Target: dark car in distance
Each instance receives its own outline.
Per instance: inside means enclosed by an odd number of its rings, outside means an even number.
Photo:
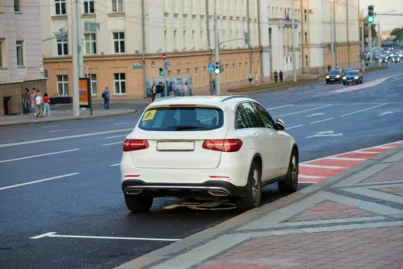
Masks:
[[[342,76],[340,70],[331,70],[326,77],[326,82],[327,84],[335,82],[341,83],[342,79]]]
[[[349,71],[343,78],[343,84],[346,85],[351,83],[358,84],[362,84],[363,82],[363,77],[359,72],[358,70],[351,70],[353,71]]]
[[[393,63],[399,63],[401,60],[402,59],[398,56],[400,55],[393,55],[391,58]]]

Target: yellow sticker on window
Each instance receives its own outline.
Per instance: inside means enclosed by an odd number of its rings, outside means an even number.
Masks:
[[[147,111],[146,111],[143,117],[142,121],[154,120],[153,119],[155,115],[156,111],[157,110],[149,110]]]

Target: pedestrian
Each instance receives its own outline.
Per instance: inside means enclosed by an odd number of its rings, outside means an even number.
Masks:
[[[154,99],[158,99],[161,98],[162,92],[162,82],[158,82],[160,83],[156,86],[156,98]]]
[[[165,96],[165,84],[162,82],[160,82],[161,87],[160,90],[161,95],[159,96],[161,97]]]
[[[281,69],[279,74],[280,82],[283,82],[283,73]]]
[[[36,92],[35,98],[36,110],[36,115],[37,119],[39,117],[44,117],[42,116],[43,108],[43,99],[40,93],[40,92],[39,88]]]
[[[174,96],[174,92],[172,82],[170,82],[170,84],[168,88],[168,91],[170,96]]]
[[[186,82],[183,87],[182,91],[183,91],[184,96],[188,96],[188,87],[187,82]]]
[[[36,90],[34,87],[31,93],[31,111],[33,114],[37,114],[36,107],[35,98],[36,94]]]
[[[104,108],[105,110],[109,110],[110,106],[109,105],[110,97],[110,93],[108,87],[109,86],[106,86],[104,92],[102,93],[102,97],[104,100]]]
[[[210,87],[210,95],[215,95],[216,87],[215,80],[212,80]]]
[[[48,117],[50,117],[50,101],[47,93],[45,93],[43,99],[43,116],[47,115],[46,114],[46,112],[48,113]]]
[[[259,76],[257,70],[255,73],[255,80],[256,86],[258,86]]]
[[[154,82],[153,81],[152,90],[152,102],[155,101],[156,97],[156,86]]]
[[[252,84],[253,77],[252,74],[249,74],[248,77],[250,84]]]
[[[26,115],[30,113],[31,96],[30,95],[29,90],[26,88],[22,96],[23,110],[23,114]]]
[[[278,74],[276,70],[274,72],[274,78],[276,84],[277,82]]]

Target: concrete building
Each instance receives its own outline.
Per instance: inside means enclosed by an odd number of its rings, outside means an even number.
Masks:
[[[85,73],[90,77],[92,94],[99,97],[107,85],[111,90],[113,99],[144,96],[143,81],[144,71],[147,78],[163,78],[159,76],[159,68],[163,66],[162,53],[165,52],[169,63],[168,77],[187,76],[191,78],[193,88],[208,86],[215,75],[208,74],[207,63],[215,61],[212,51],[214,47],[214,0],[144,0],[145,56],[143,62],[142,11],[141,0],[83,0],[81,8],[81,28],[83,32],[83,44]],[[249,74],[262,76],[267,80],[275,70],[284,72],[285,76],[292,75],[293,61],[297,64],[297,73],[319,73],[330,61],[328,50],[330,39],[330,0],[217,0],[218,29],[221,50],[220,59],[223,63],[224,71],[221,75],[221,83],[247,80]],[[41,0],[41,9],[42,37],[47,38],[57,35],[61,27],[67,30],[67,40],[55,39],[43,43],[44,63],[49,75],[47,86],[54,95],[72,96],[72,66],[71,59],[73,39],[72,34],[73,2],[64,0]],[[358,44],[358,0],[336,0],[337,62],[341,64],[347,62],[346,51],[350,48],[350,63],[356,59]],[[292,37],[291,18],[295,15],[295,34],[296,56],[293,60],[291,41]],[[247,4],[249,2],[249,25],[251,41],[251,48],[246,44],[244,33],[248,31]],[[89,23],[99,23],[99,29],[84,27]],[[349,24],[345,23],[349,13]]]
[[[46,80],[43,76],[42,52],[40,14],[39,9],[40,1],[36,0],[23,1],[19,0],[0,0],[0,115],[22,113],[22,94],[24,89],[27,88],[31,91],[33,88],[46,90]]]
[[[142,25],[141,0],[98,0],[100,1],[84,0],[81,9],[85,73],[91,77],[92,94],[99,97],[106,86],[111,89],[112,98],[139,97],[144,96],[143,83],[143,72],[146,71],[146,78],[163,78],[159,76],[159,68],[163,66],[162,53],[165,52],[169,63],[168,77],[189,76],[192,80],[192,88],[210,85],[210,78],[207,68],[210,59],[214,63],[211,50],[214,46],[214,0],[203,1],[197,0],[145,0],[145,39],[146,43],[145,62],[142,61]],[[222,83],[247,79],[250,72],[250,54],[252,53],[252,74],[260,73],[260,60],[258,47],[258,33],[257,0],[250,0],[250,21],[251,45],[254,49],[253,53],[245,43],[244,34],[247,30],[247,0],[219,0],[217,6],[218,24],[221,46],[221,60],[225,69],[220,78]],[[49,75],[48,84],[49,91],[56,95],[72,95],[72,69],[71,58],[73,37],[71,39],[73,11],[72,2],[64,0],[41,0],[42,28],[42,37],[47,38],[57,35],[60,28],[66,28],[68,35],[67,41],[55,39],[44,43],[44,63]],[[96,22],[100,24],[98,30],[84,28],[87,22]]]

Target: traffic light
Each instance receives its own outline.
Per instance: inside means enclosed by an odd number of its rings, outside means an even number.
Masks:
[[[217,74],[221,73],[221,64],[218,60],[216,63],[215,61],[215,73]]]
[[[374,7],[375,6],[371,5],[369,6],[368,7],[368,20],[367,18],[368,23],[373,23],[374,21]]]
[[[159,68],[159,74],[160,76],[164,76],[164,73],[163,68]]]

